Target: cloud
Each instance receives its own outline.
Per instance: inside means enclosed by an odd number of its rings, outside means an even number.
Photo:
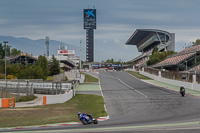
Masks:
[[[95,48],[100,49],[114,56],[117,56],[127,60],[127,58],[133,58],[139,54],[135,46],[128,46],[124,44],[136,29],[159,29],[168,31],[175,34],[176,40],[176,49],[180,49],[182,43],[185,43],[193,41],[200,37],[199,14],[200,10],[199,6],[200,2],[199,0],[167,0],[169,1],[153,0],[149,1],[145,0],[86,0],[46,0],[36,0],[32,1],[22,0],[8,0],[4,1],[1,1],[0,10],[0,23],[1,35],[7,35],[21,37],[27,37],[33,39],[39,39],[44,38],[47,36],[54,40],[63,41],[70,44],[79,46],[81,39],[85,46],[86,32],[83,28],[83,9],[88,8],[88,4],[96,6],[97,12],[97,28],[94,32],[95,42]]]
[[[109,40],[104,40],[103,42],[105,45],[108,41]]]

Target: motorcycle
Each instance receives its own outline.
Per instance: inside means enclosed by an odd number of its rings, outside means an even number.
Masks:
[[[79,117],[79,119],[82,123],[83,125],[92,124],[90,123],[98,124],[98,120],[95,118],[93,118],[89,116],[88,115],[83,113],[84,114],[80,114]]]
[[[180,92],[180,93],[182,96],[183,98],[185,94],[185,89],[181,89]]]

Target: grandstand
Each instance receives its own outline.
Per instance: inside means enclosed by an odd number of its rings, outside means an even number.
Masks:
[[[25,53],[21,53],[18,55],[13,57],[7,58],[8,59],[6,60],[12,64],[18,63],[21,64],[26,65],[31,64],[35,64],[38,59],[38,56],[32,56],[31,54]],[[59,62],[60,63],[60,67],[64,69],[65,70],[70,70],[76,67],[77,67],[77,58],[79,57],[71,57],[71,58],[68,56],[63,56],[57,55],[59,56],[54,56]],[[49,56],[47,59],[50,61],[52,58],[52,56]]]
[[[7,58],[8,61],[12,64],[13,64],[17,63],[26,65],[29,64],[35,64],[38,58],[34,57],[30,54],[26,53],[20,53],[20,54],[13,57]]]
[[[133,45],[137,46],[138,51],[143,53],[141,55],[137,57],[130,61],[134,62],[136,68],[137,67],[142,66],[146,66],[146,62],[149,58],[149,57],[152,53],[154,47],[156,46],[160,52],[170,50],[174,51],[175,49],[175,35],[174,33],[170,33],[166,31],[155,29],[137,29],[128,40],[126,43],[126,45]]]
[[[194,46],[187,48],[180,52],[169,56],[164,60],[160,62],[153,66],[154,68],[161,69],[161,68],[164,69],[172,71],[195,71],[200,70],[199,65],[197,66],[194,65],[198,64],[200,57],[200,45],[194,45]]]

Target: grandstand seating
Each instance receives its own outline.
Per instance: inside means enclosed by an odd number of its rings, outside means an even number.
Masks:
[[[200,50],[200,45],[198,45],[191,47],[187,48],[180,52],[179,53],[168,56],[167,59],[164,60],[160,62],[153,66],[154,67],[159,68],[157,67],[169,66],[176,65],[181,62],[188,59],[190,57],[196,54],[196,52],[199,52]]]
[[[159,67],[166,66],[175,65],[184,60],[194,55],[195,54],[197,53],[194,52],[192,53],[190,53],[182,55],[176,56],[169,58],[166,59],[153,66],[154,67]]]
[[[200,65],[198,65],[194,67],[189,70],[190,71],[200,71]]]

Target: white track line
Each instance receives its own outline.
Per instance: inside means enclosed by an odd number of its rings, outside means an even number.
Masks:
[[[133,88],[126,84],[121,80],[118,78],[111,76],[109,76],[100,74],[98,74],[106,77],[115,78],[116,79],[129,88],[133,90],[146,98],[147,98],[149,97],[139,91]]]

